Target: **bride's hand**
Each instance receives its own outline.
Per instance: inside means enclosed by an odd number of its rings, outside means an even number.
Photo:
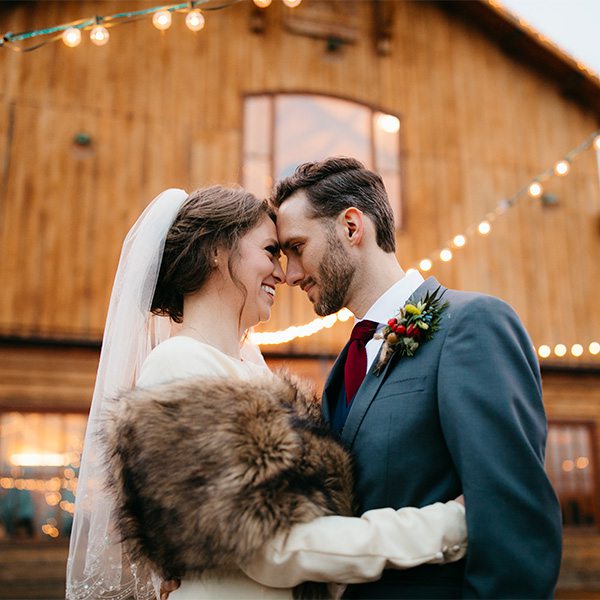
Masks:
[[[174,580],[161,581],[160,592],[160,596],[161,600],[167,600],[169,596],[170,592],[172,592],[179,588],[181,584],[180,580],[176,579],[172,579]]]
[[[455,501],[463,505],[463,506],[465,505],[464,496],[465,495],[461,495],[454,499],[454,501]]]

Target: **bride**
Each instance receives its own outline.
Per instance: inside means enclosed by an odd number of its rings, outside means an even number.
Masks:
[[[111,462],[101,442],[106,427],[107,407],[128,390],[132,391],[121,404],[131,406],[149,396],[153,399],[185,381],[226,382],[240,394],[254,382],[272,378],[259,352],[244,342],[249,327],[269,319],[277,288],[284,281],[273,215],[267,203],[242,190],[215,186],[187,193],[173,188],[162,193],[148,206],[128,234],[123,247],[110,302],[82,459],[67,569],[67,596],[68,600],[150,598],[159,594],[160,579],[125,539],[117,515],[123,510],[107,487],[112,477],[103,469]],[[241,562],[225,576],[184,577],[180,588],[170,594],[176,600],[211,598],[291,598],[291,588],[305,579],[324,582],[351,583],[376,579],[384,568],[405,568],[422,564],[457,560],[463,556],[466,539],[464,508],[456,501],[419,508],[371,510],[360,517],[324,516],[274,532],[253,561]],[[170,529],[187,528],[186,522],[172,522]],[[251,578],[247,573],[278,588],[268,587]],[[150,492],[160,497],[160,486]],[[237,515],[224,514],[224,521]]]

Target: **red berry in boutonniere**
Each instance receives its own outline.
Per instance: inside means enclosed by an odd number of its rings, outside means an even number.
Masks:
[[[387,325],[379,337],[383,337],[384,341],[375,372],[378,374],[394,353],[398,352],[400,356],[412,357],[421,345],[432,338],[434,333],[438,328],[442,313],[447,307],[449,303],[439,304],[444,293],[439,294],[440,286],[431,294],[427,293],[424,299],[414,303],[407,302],[399,311],[396,317],[388,320]]]

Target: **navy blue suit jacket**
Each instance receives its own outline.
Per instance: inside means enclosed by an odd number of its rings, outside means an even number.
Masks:
[[[361,512],[382,507],[424,506],[439,501],[446,502],[464,493],[470,546],[466,558],[456,564],[428,565],[405,571],[385,571],[381,581],[348,587],[346,598],[551,598],[560,566],[562,529],[559,505],[543,467],[547,426],[542,400],[538,361],[528,335],[512,308],[495,297],[446,289],[444,299],[450,303],[433,338],[422,345],[411,359],[394,356],[377,376],[372,366],[354,399],[340,437],[354,457],[356,465],[356,493]],[[343,386],[344,347],[327,380],[323,398],[323,415],[328,424]],[[415,302],[440,285],[431,277],[411,297]]]

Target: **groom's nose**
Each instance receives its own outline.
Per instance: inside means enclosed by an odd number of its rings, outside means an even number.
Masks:
[[[298,260],[288,258],[286,269],[286,283],[291,286],[296,286],[300,284],[304,278],[304,273]]]

